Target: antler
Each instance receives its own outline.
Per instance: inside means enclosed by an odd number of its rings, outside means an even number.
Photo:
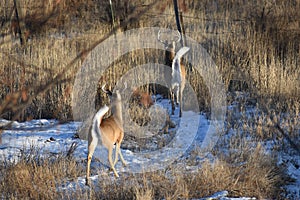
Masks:
[[[179,31],[177,30],[176,32],[175,39],[170,41],[173,42],[173,41],[177,43],[181,40],[181,35]],[[163,40],[159,37],[161,37],[161,30],[159,30],[158,33],[158,41],[166,45],[168,44],[168,41],[167,40]],[[177,38],[179,39],[176,39]]]
[[[160,35],[161,31],[160,29],[158,32],[158,41],[164,44],[168,43],[167,42],[160,39]]]

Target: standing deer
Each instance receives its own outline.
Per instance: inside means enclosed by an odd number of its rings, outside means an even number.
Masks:
[[[122,113],[121,96],[118,90],[113,93],[109,90],[105,90],[105,84],[101,89],[109,96],[111,105],[111,111],[112,115],[104,120],[103,116],[107,113],[109,109],[106,105],[99,110],[95,115],[88,135],[88,153],[87,162],[86,181],[86,185],[89,185],[90,166],[92,157],[99,140],[101,138],[103,146],[108,149],[108,159],[110,166],[113,171],[115,176],[119,178],[119,176],[114,167],[118,160],[118,155],[120,155],[120,158],[124,166],[126,166],[126,163],[122,155],[120,150],[120,146],[124,136],[123,125]],[[114,144],[116,144],[115,153],[115,158],[113,163],[112,159],[112,155]]]
[[[158,31],[158,41],[159,41],[164,44],[165,50],[165,59],[166,65],[172,67],[172,74],[165,74],[165,79],[167,80],[171,80],[171,83],[168,83],[171,89],[170,90],[171,95],[172,111],[172,115],[174,115],[175,105],[175,92],[176,94],[176,103],[179,104],[180,108],[179,113],[179,117],[183,116],[182,115],[182,96],[185,85],[186,72],[182,60],[182,56],[189,51],[189,47],[182,47],[176,54],[176,43],[177,43],[181,40],[181,36],[179,32],[177,30],[177,35],[175,35],[175,39],[170,42],[167,40],[162,40],[160,35],[162,31]]]

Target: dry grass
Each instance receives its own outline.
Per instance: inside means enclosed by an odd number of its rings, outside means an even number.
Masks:
[[[149,173],[122,179],[118,182],[99,182],[100,191],[91,191],[89,195],[81,190],[73,194],[62,194],[56,191],[56,186],[68,178],[75,178],[82,175],[81,168],[74,160],[62,158],[31,159],[24,157],[19,163],[2,165],[0,190],[3,198],[14,199],[24,198],[31,199],[83,198],[98,199],[161,199],[196,198],[209,195],[216,191],[227,189],[232,196],[246,195],[261,198],[279,198],[280,186],[285,176],[280,169],[276,167],[276,162],[259,145],[252,149],[243,140],[244,136],[252,135],[255,141],[276,141],[279,149],[287,149],[290,145],[286,137],[274,128],[276,120],[293,141],[299,141],[299,119],[300,73],[299,69],[300,37],[300,0],[272,1],[261,0],[254,2],[217,0],[217,1],[182,1],[185,29],[188,36],[200,42],[208,51],[220,70],[226,87],[233,81],[243,81],[248,86],[239,88],[250,95],[248,99],[240,99],[238,108],[232,112],[228,111],[228,133],[231,129],[237,132],[230,142],[224,141],[229,152],[226,156],[216,151],[220,158],[214,162],[204,162],[197,172],[183,174],[175,170],[171,177],[163,172]],[[0,117],[11,119],[21,110],[20,121],[35,118],[56,118],[62,120],[72,120],[71,103],[72,86],[75,74],[86,58],[85,51],[111,30],[112,21],[107,1],[82,1],[64,0],[52,1],[48,0],[19,2],[21,6],[20,12],[25,44],[20,46],[12,7],[13,1],[5,0],[0,10],[0,59]],[[143,50],[129,53],[115,61],[99,80],[99,86],[106,82],[113,87],[123,74],[135,66],[149,62],[163,62],[162,51],[152,50]],[[171,0],[151,10],[139,19],[131,21],[121,31],[128,29],[151,26],[160,26],[176,29]],[[188,71],[188,80],[197,94],[200,110],[209,112],[210,96],[201,75],[193,71]],[[121,24],[128,19],[129,15],[145,7],[135,0],[127,4],[122,1],[113,1],[117,15],[116,23]],[[51,80],[62,72],[62,67],[66,67],[77,55],[81,56],[68,71],[62,74],[61,81],[54,82],[46,92],[38,92],[36,88],[46,81]],[[146,110],[133,106],[131,116],[137,116],[135,120],[142,125],[148,122]],[[249,103],[257,106],[261,111],[252,116],[246,115],[245,108]],[[106,97],[99,92],[97,96],[96,107],[106,102]],[[143,3],[148,4],[153,2],[149,0]],[[233,100],[228,96],[229,104]],[[23,109],[22,104],[26,104],[26,109]]]
[[[261,146],[257,146],[256,148],[242,155],[235,155],[225,156],[213,162],[207,160],[201,163],[201,168],[192,172],[188,172],[184,169],[175,167],[166,173],[162,171],[139,174],[128,177],[115,183],[111,183],[104,178],[100,181],[100,188],[104,189],[98,192],[94,195],[101,194],[104,200],[107,197],[115,199],[145,198],[146,199],[187,199],[205,197],[219,191],[225,190],[229,191],[229,196],[248,196],[255,197],[259,199],[264,198],[280,198],[281,191],[280,187],[285,181],[286,176],[282,170],[276,166],[276,162],[272,155],[266,155]],[[105,184],[108,188],[104,187]]]
[[[226,88],[231,80],[243,80],[247,83],[251,96],[264,103],[267,96],[271,96],[270,100],[274,103],[299,96],[299,70],[298,63],[299,47],[299,15],[297,11],[300,3],[296,0],[292,0],[287,3],[277,2],[273,5],[267,1],[259,1],[255,3],[228,2],[216,1],[216,3],[187,1],[184,6],[184,19],[186,32],[188,36],[199,41],[208,51],[221,71]],[[71,0],[51,1],[44,0],[40,5],[29,1],[21,6],[25,21],[25,29],[31,32],[28,42],[22,48],[18,44],[18,39],[11,38],[10,21],[13,16],[11,12],[12,1],[5,2],[5,6],[1,8],[3,12],[1,32],[5,37],[1,46],[1,56],[3,61],[1,65],[1,98],[5,99],[6,95],[20,91],[25,91],[28,96],[37,95],[30,89],[35,85],[56,76],[61,70],[60,69],[72,61],[77,55],[111,30],[111,20],[108,4],[103,5],[90,1],[76,1],[76,3]],[[70,107],[70,94],[72,90],[72,80],[71,82],[54,84],[50,90],[42,95],[34,97],[33,101],[22,114],[21,120],[43,117],[48,118],[71,119],[72,115]],[[112,64],[107,80],[112,87],[120,77],[133,66],[151,61],[151,62],[162,61],[161,52],[145,52],[141,51],[129,54],[119,62]],[[136,22],[128,24],[125,29],[157,25],[159,20],[161,26],[175,28],[172,7],[168,3],[155,10],[151,10]],[[193,89],[197,92],[200,109],[209,111],[210,102],[209,95],[200,75],[193,72],[188,76]],[[115,2],[118,17],[117,22],[122,23],[128,14],[140,10],[141,5],[135,1],[125,5]],[[63,77],[72,79],[85,58],[85,53]],[[12,108],[7,110],[1,110],[2,117],[12,118],[15,112]],[[14,107],[23,101],[19,99]],[[99,18],[97,13],[102,13]],[[48,19],[39,19],[45,17]]]
[[[40,149],[33,145],[28,149],[21,149],[18,162],[12,163],[10,161],[6,161],[0,166],[1,179],[0,190],[3,198],[8,199],[55,199],[60,198],[61,194],[57,191],[57,187],[67,181],[67,180],[75,178],[82,174],[83,170],[82,166],[70,155],[67,157],[67,152],[63,152],[56,155],[43,155]]]
[[[214,163],[205,163],[202,167],[203,172],[201,175],[205,181],[202,185],[209,184],[221,190],[225,188],[229,191],[231,196],[254,196],[260,199],[263,198],[278,198],[281,192],[280,185],[284,184],[286,176],[284,173],[283,169],[278,168],[276,164],[276,155],[268,154],[259,143],[255,148],[251,147],[255,144],[248,144],[245,140],[237,142],[238,141],[233,140],[234,142],[230,144],[230,148],[226,154],[220,152],[220,160],[218,160]]]
[[[76,191],[60,191],[56,189],[68,181],[76,181],[77,178],[84,176],[84,171],[82,167],[82,163],[78,163],[73,157],[66,157],[67,151],[54,156],[43,156],[38,148],[33,146],[28,150],[23,149],[20,155],[20,162],[14,163],[4,162],[0,169],[1,179],[0,190],[3,198],[14,199],[55,199],[59,198],[68,199],[78,199],[82,198],[99,199],[185,199],[205,197],[221,190],[225,190],[229,191],[230,196],[248,196],[260,198],[279,198],[281,190],[280,187],[286,183],[286,176],[283,169],[276,167],[276,156],[267,154],[259,143],[255,148],[244,140],[242,144],[238,141],[231,139],[230,143],[230,147],[227,154],[218,151],[219,160],[211,161],[205,160],[200,163],[200,167],[192,171],[188,170],[184,167],[172,166],[166,171],[160,171],[135,174],[124,174],[118,179],[113,179],[105,174],[99,177],[99,182],[94,185],[88,190],[84,190],[78,186]]]

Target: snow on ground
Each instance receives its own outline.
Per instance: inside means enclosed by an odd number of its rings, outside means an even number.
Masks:
[[[38,120],[33,120],[21,123],[14,122],[9,130],[5,130],[2,134],[0,146],[0,160],[13,162],[18,160],[20,154],[20,150],[28,149],[32,146],[39,147],[43,154],[55,154],[66,151],[75,141],[78,145],[74,153],[75,158],[81,161],[86,159],[87,151],[87,142],[74,137],[74,135],[81,125],[81,122],[76,122],[60,123],[56,120],[50,120],[40,119]],[[149,152],[135,152],[123,149],[122,153],[129,166],[124,168],[119,161],[116,167],[117,171],[121,172],[129,172],[138,173],[147,170],[156,170],[166,167],[167,163],[171,163],[188,152],[198,144],[205,140],[205,136],[212,128],[213,123],[206,118],[206,116],[190,111],[184,112],[181,121],[178,117],[178,109],[175,114],[171,119],[175,122],[181,124],[176,129],[176,134],[170,143],[161,149]],[[289,172],[292,177],[297,180],[293,185],[287,186],[292,196],[300,198],[299,190],[300,184],[300,157],[297,158],[289,159],[283,157],[282,162],[286,160],[291,160],[295,163],[287,163]],[[107,151],[103,148],[97,148],[91,167],[94,169],[106,168],[102,173],[107,173]],[[59,190],[66,190],[75,189],[78,185],[85,189],[85,177],[80,177],[74,182],[70,182],[60,187]],[[220,192],[204,199],[221,199],[225,200],[236,199],[252,199],[247,197],[235,198],[231,198],[227,197],[228,191],[220,191]],[[91,181],[97,182],[99,174],[91,176]],[[0,125],[10,122],[0,118]],[[101,162],[95,162],[95,158],[99,158]],[[160,103],[165,106],[166,100]]]
[[[29,121],[23,123],[13,122],[12,126],[10,130],[5,130],[2,134],[0,149],[0,155],[2,160],[5,159],[8,161],[17,161],[20,151],[21,150],[29,148],[32,146],[38,147],[43,153],[48,154],[50,153],[55,154],[65,151],[75,141],[79,143],[82,149],[79,148],[76,156],[80,157],[84,156],[85,158],[84,152],[79,152],[83,150],[85,141],[76,140],[72,137],[76,131],[81,123],[77,122],[73,122],[62,124],[55,120],[49,120],[42,119]],[[0,124],[6,121],[4,120],[0,120]]]
[[[296,181],[292,184],[286,186],[287,190],[287,199],[300,199],[300,155],[295,156],[291,157],[291,156],[282,155],[281,159],[280,159],[278,164],[285,164],[287,165],[288,175]]]

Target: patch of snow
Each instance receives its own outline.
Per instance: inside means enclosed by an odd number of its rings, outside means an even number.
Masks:
[[[214,193],[214,194],[204,198],[200,198],[199,200],[254,200],[257,198],[249,197],[238,197],[240,198],[226,197],[230,194],[229,193],[228,191],[221,191]]]

